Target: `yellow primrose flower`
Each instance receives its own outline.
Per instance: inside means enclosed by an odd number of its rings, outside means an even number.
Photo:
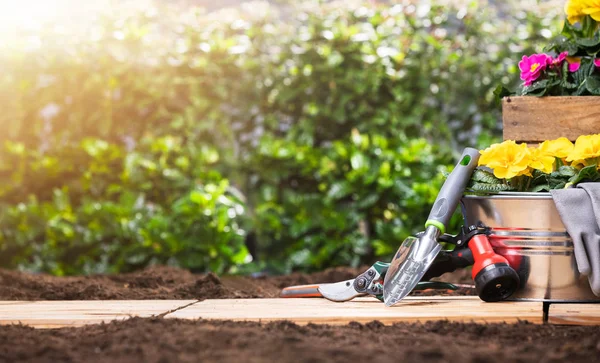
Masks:
[[[530,156],[529,167],[542,171],[544,173],[548,174],[552,172],[554,168],[555,157],[545,152],[539,147],[537,148],[532,148],[528,151],[530,151]]]
[[[573,143],[565,137],[563,137],[553,140],[549,140],[545,141],[539,145],[539,148],[543,153],[562,159],[566,158],[572,151],[574,147]]]
[[[526,144],[516,144],[515,141],[509,140],[500,144],[496,144],[487,149],[480,152],[482,154],[480,160],[479,165],[485,165],[491,168],[496,177],[502,179],[509,179],[516,176],[523,175],[530,175],[529,164],[531,160],[529,149]]]
[[[568,0],[565,5],[564,9],[567,16],[567,19],[570,24],[574,24],[579,21],[584,17],[583,9],[585,0]]]
[[[600,156],[600,134],[595,134],[593,135],[583,135],[578,137],[575,143],[573,150],[569,154],[565,161],[572,162],[573,167],[580,164],[587,165],[586,160],[594,159]]]
[[[479,166],[486,165],[492,160],[494,159],[495,155],[502,146],[502,144],[497,143],[493,144],[484,150],[480,150],[481,155],[479,159],[478,164]]]
[[[600,0],[579,0],[582,4],[581,9],[582,14],[589,15],[596,21],[600,21]]]

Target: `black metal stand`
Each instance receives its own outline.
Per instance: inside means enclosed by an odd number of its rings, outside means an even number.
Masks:
[[[543,324],[547,324],[549,319],[549,313],[550,305],[553,304],[600,304],[600,301],[591,301],[577,302],[567,301],[561,302],[563,301],[557,302],[548,302],[544,301],[543,304]]]

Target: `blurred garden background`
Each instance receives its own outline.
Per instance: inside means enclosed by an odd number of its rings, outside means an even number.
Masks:
[[[469,1],[453,0],[351,1],[144,1],[56,1],[3,2],[0,24],[0,267],[64,275],[131,271],[153,264],[178,266],[200,272],[235,273],[309,271],[335,266],[357,266],[390,257],[405,237],[420,231],[445,175],[464,146],[481,147],[501,138],[500,108],[492,94],[497,85],[514,86],[518,81],[517,63],[522,55],[537,51],[561,30],[563,1]]]

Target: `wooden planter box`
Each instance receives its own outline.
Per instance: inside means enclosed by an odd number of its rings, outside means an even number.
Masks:
[[[539,142],[564,137],[574,141],[581,135],[600,133],[600,96],[552,96],[546,97],[521,96],[517,97],[505,97],[502,101],[503,129],[503,139],[527,142]]]

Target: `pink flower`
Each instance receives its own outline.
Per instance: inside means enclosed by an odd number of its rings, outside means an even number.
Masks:
[[[580,63],[570,63],[569,66],[569,71],[572,72],[576,72],[580,67]]]
[[[596,58],[595,60],[594,58],[594,63],[595,67],[600,67],[600,58]]]
[[[581,64],[581,58],[577,57],[567,57],[566,59],[569,64],[569,71],[571,72],[575,72],[580,68]]]
[[[555,67],[560,67],[568,55],[568,52],[561,52],[557,57],[552,60],[552,66]]]
[[[520,78],[524,81],[524,85],[527,86],[531,85],[541,74],[553,61],[552,57],[546,54],[534,54],[528,57],[524,55],[518,65],[521,72]]]

